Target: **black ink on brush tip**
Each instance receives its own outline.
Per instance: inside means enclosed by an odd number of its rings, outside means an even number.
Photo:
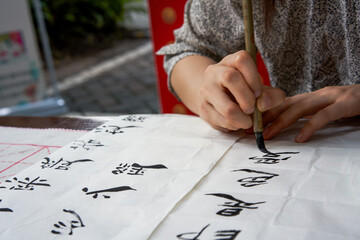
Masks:
[[[256,142],[258,147],[261,152],[265,153],[270,154],[275,157],[278,157],[278,155],[271,152],[266,149],[264,141],[263,134],[262,132],[255,132]]]
[[[289,152],[273,153],[267,150],[265,146],[264,140],[262,132],[255,132],[256,140],[257,145],[261,152],[265,153],[267,154],[263,156],[266,157],[278,157],[282,154],[297,154],[300,152]]]

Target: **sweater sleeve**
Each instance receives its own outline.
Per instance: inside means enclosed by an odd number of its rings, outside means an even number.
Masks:
[[[168,86],[170,91],[176,96],[169,80],[173,69],[176,63],[187,56],[196,55],[206,56],[218,62],[227,55],[244,48],[244,41],[242,19],[241,13],[235,12],[233,7],[229,1],[217,0],[206,1],[202,0],[190,0],[185,4],[184,18],[184,22],[182,26],[174,31],[175,43],[164,46],[156,53],[164,56],[164,68],[168,76]]]

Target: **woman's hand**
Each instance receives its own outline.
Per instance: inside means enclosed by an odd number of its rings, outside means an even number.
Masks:
[[[321,128],[329,122],[344,118],[360,115],[360,84],[355,85],[326,87],[314,92],[302,94],[287,98],[280,106],[265,113],[263,117],[264,124],[271,124],[265,128],[263,134],[265,139],[269,139],[273,137],[283,129],[289,126],[301,118],[311,116],[310,119],[299,132],[295,139],[296,142],[306,142],[313,134],[317,130]]]
[[[257,102],[259,110],[263,112],[274,108],[282,103],[285,98],[285,94],[279,89],[267,87],[262,85],[260,76],[257,70],[256,66],[251,57],[246,51],[240,51],[224,57],[220,63],[210,65],[204,70],[203,81],[200,88],[199,97],[198,114],[214,128],[223,131],[234,131],[240,129],[247,129],[252,127],[252,115],[256,102]]]

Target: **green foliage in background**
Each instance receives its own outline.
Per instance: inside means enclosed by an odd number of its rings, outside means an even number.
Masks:
[[[41,0],[42,7],[49,37],[55,54],[65,51],[75,54],[85,48],[100,48],[105,47],[124,35],[125,29],[121,28],[121,23],[130,11],[145,12],[144,8],[132,3],[141,2],[141,0]]]

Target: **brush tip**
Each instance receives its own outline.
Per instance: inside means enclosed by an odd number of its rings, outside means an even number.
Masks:
[[[256,141],[257,145],[261,152],[268,153],[268,151],[265,146],[263,135],[263,133],[261,132],[255,132]]]

